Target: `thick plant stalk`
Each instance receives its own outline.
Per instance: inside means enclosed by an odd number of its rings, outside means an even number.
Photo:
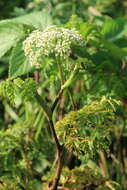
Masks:
[[[63,90],[65,89],[61,89],[58,93],[55,99],[51,108],[52,114],[55,109],[57,105],[57,104],[61,97],[63,93]]]
[[[62,169],[62,149],[58,139],[57,136],[54,125],[52,119],[52,113],[49,108],[45,102],[37,92],[36,97],[37,102],[40,104],[40,105],[44,111],[46,115],[51,131],[56,145],[57,151],[57,158],[58,156],[57,163],[56,173],[52,186],[51,185],[50,190],[57,190],[57,188],[59,181]]]
[[[51,185],[50,190],[57,190],[58,185],[62,169],[62,149],[57,136],[54,125],[52,120],[52,116],[55,109],[61,97],[64,90],[64,89],[68,88],[71,83],[73,80],[78,70],[78,65],[75,66],[74,70],[71,74],[69,78],[65,83],[64,78],[60,62],[57,61],[58,68],[60,76],[61,84],[61,89],[56,97],[54,102],[50,110],[46,103],[37,92],[35,96],[38,102],[44,111],[48,121],[53,137],[56,145],[57,151],[57,158],[58,158],[56,163],[57,163],[56,173],[52,186]]]
[[[50,189],[51,190],[57,190],[58,185],[61,173],[62,169],[62,155],[60,152],[60,155],[58,157],[57,167],[55,179],[54,178],[53,184]]]
[[[62,148],[60,144],[59,143],[55,130],[52,120],[50,121],[48,121],[50,126],[51,131],[52,131],[54,139],[55,139],[57,150],[57,163],[56,161],[57,166],[56,171],[56,175],[53,182],[52,187],[51,185],[50,190],[57,190],[57,188],[59,181],[62,169]]]

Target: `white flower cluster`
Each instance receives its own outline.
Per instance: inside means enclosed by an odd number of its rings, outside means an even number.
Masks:
[[[68,58],[70,56],[72,49],[75,45],[78,46],[83,46],[84,44],[83,40],[80,34],[74,29],[68,29],[55,26],[51,26],[46,29],[47,30],[42,31],[36,30],[31,33],[29,37],[25,40],[23,44],[24,46],[25,55],[29,57],[29,62],[30,60],[31,65],[39,65],[42,61],[43,57],[46,56],[50,57],[51,56],[60,57],[64,59]]]

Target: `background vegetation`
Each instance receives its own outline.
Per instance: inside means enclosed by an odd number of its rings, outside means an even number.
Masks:
[[[47,26],[54,25],[61,26],[68,29],[75,28],[82,36],[86,46],[83,50],[76,48],[71,56],[71,60],[68,60],[68,69],[63,66],[65,80],[68,79],[73,68],[69,68],[69,65],[79,64],[76,76],[69,87],[69,90],[65,90],[53,114],[53,121],[56,125],[57,134],[61,144],[65,145],[63,156],[63,168],[58,189],[65,190],[91,190],[95,189],[100,190],[127,190],[127,93],[127,8],[127,0],[82,0],[78,1],[74,0],[13,0],[0,1],[0,78],[1,82],[0,91],[1,96],[0,103],[0,190],[42,190],[48,189],[53,180],[55,173],[55,146],[44,112],[35,100],[35,89],[37,88],[40,95],[46,102],[48,106],[52,106],[52,100],[54,100],[60,88],[60,83],[57,69],[52,59],[46,59],[43,63],[38,77],[34,67],[29,64],[23,50],[23,42],[32,31],[37,29],[44,30]],[[38,84],[34,83],[29,77],[33,78]],[[74,125],[80,131],[75,131]]]

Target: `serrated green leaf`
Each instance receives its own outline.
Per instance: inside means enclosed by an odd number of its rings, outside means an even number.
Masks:
[[[19,23],[21,23],[34,26],[35,28],[43,30],[44,29],[48,26],[52,24],[53,23],[51,15],[47,12],[45,11],[40,11],[36,12],[32,12],[34,13],[27,14],[23,16],[18,17],[14,19],[13,20]]]
[[[0,57],[1,57],[15,44],[22,38],[25,36],[26,32],[24,28],[24,25],[23,24],[15,23],[10,20],[5,20],[0,22]]]
[[[104,24],[101,32],[102,34],[105,38],[106,39],[112,41],[114,41],[122,37],[123,37],[123,35],[127,33],[127,20],[124,16],[123,18],[119,18],[114,20],[112,19],[107,19]]]
[[[109,41],[103,40],[104,45],[107,49],[109,54],[110,55],[116,59],[123,59],[126,55],[127,57],[127,52],[125,51],[123,51],[125,50],[119,47],[115,44]]]
[[[29,63],[27,59],[24,54],[23,48],[23,44],[21,40],[20,42],[18,42],[14,48],[13,48],[11,57],[9,63],[9,76],[10,78],[14,78],[18,76],[20,76],[29,72],[33,70],[34,70],[32,66]]]

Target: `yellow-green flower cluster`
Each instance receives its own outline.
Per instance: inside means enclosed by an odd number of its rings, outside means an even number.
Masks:
[[[51,26],[49,27],[43,31],[36,30],[32,32],[28,38],[24,41],[24,47],[25,55],[29,57],[29,62],[30,60],[31,65],[36,65],[34,66],[41,64],[44,57],[46,56],[50,57],[51,56],[60,57],[64,59],[68,58],[70,55],[74,46],[83,46],[84,44],[83,40],[80,34],[74,29],[68,29],[55,26]]]

